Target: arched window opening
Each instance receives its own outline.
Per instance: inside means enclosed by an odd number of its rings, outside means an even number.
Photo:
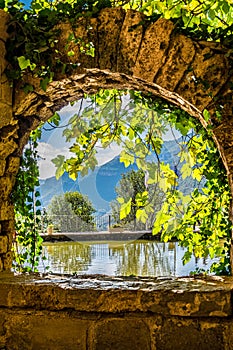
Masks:
[[[87,272],[93,258],[107,255],[110,268],[98,271],[95,265],[92,269],[93,273],[133,275],[178,275],[177,267],[186,274],[177,261],[183,255],[183,263],[203,257],[205,266],[207,258],[215,259],[212,269],[216,272],[228,273],[229,269],[228,247],[230,235],[229,204],[230,193],[224,168],[210,134],[202,128],[199,121],[178,108],[153,96],[132,90],[99,90],[97,94],[87,95],[77,103],[69,106],[60,112],[56,112],[46,125],[42,126],[42,139],[38,141],[39,147],[35,149],[35,133],[25,152],[35,157],[35,173],[37,162],[48,161],[48,153],[53,162],[46,166],[46,171],[51,170],[54,164],[58,182],[54,178],[46,180],[47,175],[43,174],[40,183],[41,193],[40,204],[38,190],[34,191],[29,203],[33,223],[37,225],[38,233],[45,232],[46,225],[51,224],[55,231],[72,236],[70,232],[80,233],[86,231],[96,235],[99,231],[108,231],[108,236],[116,230],[121,236],[133,231],[136,236],[130,236],[130,243],[118,243],[91,245],[82,242],[55,246],[45,245],[44,251],[56,272]],[[64,192],[81,192],[85,208],[89,205],[88,216],[83,214],[84,206],[75,207],[75,200]],[[142,238],[142,230],[148,235],[151,231],[167,244],[154,241],[135,244],[136,238]],[[43,248],[32,244],[33,252],[33,263],[40,264],[37,254]],[[111,175],[109,184],[103,174],[114,166],[115,176]],[[110,150],[114,151],[110,162],[105,162]],[[114,269],[110,264],[114,258],[116,262]],[[62,133],[65,138],[65,144],[59,137]],[[56,270],[56,259],[61,261],[59,266]],[[204,266],[196,264],[200,271]],[[22,226],[22,218],[18,227]],[[63,264],[67,260],[68,267]]]

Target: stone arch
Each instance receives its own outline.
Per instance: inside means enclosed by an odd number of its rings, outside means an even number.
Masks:
[[[230,62],[227,57],[227,49],[216,43],[199,41],[195,41],[177,32],[172,22],[161,18],[153,23],[147,23],[141,13],[132,10],[124,11],[121,7],[101,10],[95,18],[80,18],[74,26],[67,22],[58,24],[55,29],[59,29],[56,44],[51,59],[54,63],[55,74],[53,80],[48,86],[46,92],[40,88],[40,80],[29,73],[23,77],[23,81],[16,81],[13,88],[4,71],[8,64],[5,60],[7,33],[7,29],[9,18],[5,12],[0,12],[1,24],[0,30],[2,54],[1,58],[0,129],[0,271],[9,270],[11,266],[11,252],[12,234],[14,230],[14,221],[13,208],[10,196],[19,166],[19,161],[22,150],[28,139],[30,131],[36,128],[41,121],[46,121],[54,112],[70,102],[79,99],[85,93],[94,93],[100,88],[106,88],[133,89],[151,93],[175,104],[200,120],[204,128],[211,124],[215,141],[224,162],[233,195],[233,152],[230,147],[233,143],[232,122],[232,95],[230,87],[233,77],[229,75],[230,69]],[[95,49],[95,57],[81,53],[77,43],[67,41],[71,32],[75,38],[80,38],[85,42],[93,42]],[[55,54],[65,64],[79,63],[76,68],[65,74],[56,69]],[[35,87],[33,92],[25,94],[21,88],[24,83],[30,83]],[[201,113],[206,109],[210,112],[211,120],[207,122]],[[221,109],[221,118],[220,122],[215,116],[215,111]],[[75,53],[70,58],[67,54],[67,46]]]

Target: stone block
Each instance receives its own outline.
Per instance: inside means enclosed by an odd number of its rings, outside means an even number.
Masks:
[[[10,271],[12,267],[13,253],[14,252],[8,251],[7,253],[2,256],[3,262],[4,270],[9,271]]]
[[[90,347],[94,350],[147,350],[151,349],[150,344],[150,332],[148,327],[142,320],[136,319],[125,318],[121,319],[114,318],[99,322],[98,323],[95,330],[94,341],[93,347]]]
[[[9,296],[11,296],[11,290],[8,285],[2,284],[1,285],[0,302],[0,306],[5,308],[5,307],[9,306],[8,299],[9,301]]]
[[[0,41],[0,50],[1,54],[0,61],[0,71],[2,76],[2,71],[3,73],[7,65],[7,61],[5,60],[6,52],[6,47],[4,41]]]
[[[6,104],[6,108],[7,107],[11,109],[12,101],[12,94],[13,90],[10,84],[6,75],[4,74],[2,74],[0,80],[1,85],[0,86],[0,98],[2,102]],[[6,67],[7,63],[6,61],[2,62],[0,60],[0,64],[4,66],[5,65]]]
[[[0,158],[5,158],[11,154],[16,150],[18,146],[14,140],[12,139],[7,142],[1,142],[0,145]],[[1,115],[0,117],[1,119]]]
[[[3,127],[7,126],[13,122],[12,119],[12,106],[8,105],[7,105],[5,101],[1,100],[1,97],[0,99],[0,130]]]
[[[131,74],[132,67],[134,67],[140,46],[143,34],[143,25],[142,25],[144,17],[143,13],[131,10],[127,10],[121,31],[119,41],[119,47],[117,57],[117,71],[122,72],[126,74]]]
[[[1,41],[6,41],[9,36],[8,31],[7,33],[8,24],[11,19],[10,14],[2,10],[0,10],[0,37]]]
[[[0,254],[3,254],[7,252],[8,244],[8,237],[6,236],[0,236]]]
[[[96,59],[97,59],[96,55],[93,57],[89,55],[86,55],[83,51],[83,54],[80,50],[80,46],[84,46],[90,42],[94,45],[92,46],[97,47],[98,36],[97,33],[97,27],[98,23],[97,19],[93,18],[89,19],[79,18],[77,22],[77,26],[74,33],[75,38],[79,38],[80,42],[81,43],[74,43],[76,42],[71,43],[71,47],[70,47],[74,52],[75,53],[73,57],[69,57],[69,60],[74,63],[80,62],[80,67],[92,68],[96,67]]]
[[[3,221],[11,219],[14,217],[14,209],[13,205],[6,201],[1,202],[1,197],[0,199],[0,221]]]
[[[119,8],[111,9],[106,8],[101,11],[98,17],[99,26],[98,27],[98,50],[97,54],[99,59],[99,65],[100,69],[111,69],[116,72],[117,54],[118,42],[125,15],[125,11]]]
[[[15,220],[13,219],[10,220],[2,221],[1,224],[2,232],[1,230],[2,234],[2,235],[6,235],[7,233],[11,233],[15,231]],[[9,236],[8,237],[9,239]]]
[[[138,55],[136,63],[132,73],[136,76],[148,81],[149,82],[153,82],[155,77],[159,70],[163,65],[167,57],[166,53],[170,44],[171,36],[174,29],[173,23],[161,18],[153,23],[147,28],[141,44],[140,51]]]
[[[6,344],[5,331],[4,325],[6,316],[6,313],[4,311],[0,311],[0,349],[5,349]]]
[[[233,348],[233,324],[232,320],[228,320],[230,321],[226,323],[226,326],[224,330],[224,336],[225,350],[232,350]]]
[[[5,176],[0,178],[0,197],[3,201],[4,200],[8,199],[9,196],[12,191],[12,190],[15,180],[13,177],[14,176]]]
[[[213,317],[226,317],[232,315],[231,296],[231,290],[225,288],[223,284],[217,286],[222,290],[214,290],[214,285],[206,284],[201,288],[201,284],[196,280],[196,286],[193,291],[192,285],[186,284],[188,285],[183,284],[184,289],[178,288],[174,285],[174,290],[172,287],[172,282],[170,282],[171,290],[167,290],[168,285],[164,284],[164,288],[158,290],[150,291],[147,293],[142,293],[141,298],[141,308],[143,311],[147,311],[168,316],[183,317],[191,316],[206,317],[210,316]],[[182,282],[180,282],[180,287],[182,287]]]
[[[31,349],[50,350],[71,350],[75,349],[80,350],[86,350],[87,336],[87,332],[89,325],[88,321],[79,319],[65,314],[48,313],[28,311],[20,314],[12,315],[10,320],[5,325],[7,332],[6,336],[7,342],[7,349],[16,350],[20,349],[27,350]]]
[[[3,270],[3,261],[1,255],[0,256],[0,272],[4,271]]]
[[[10,156],[9,158],[7,170],[7,173],[16,175],[18,172],[20,164],[20,157],[16,157]]]
[[[167,58],[165,64],[161,68],[157,77],[156,78],[156,84],[160,85],[170,91],[174,91],[175,88],[181,80],[184,74],[188,69],[193,60],[195,53],[195,48],[192,40],[180,34],[176,34],[172,38],[168,53],[167,54]]]
[[[209,321],[208,325],[203,322],[197,319],[188,319],[177,318],[173,319],[166,319],[161,327],[156,327],[154,334],[154,341],[156,345],[156,349],[163,350],[225,350],[225,346],[223,336],[223,327],[220,323],[216,323]]]
[[[2,159],[0,159],[0,177],[4,175],[6,165],[6,161]]]
[[[208,104],[212,100],[212,96],[217,95],[220,90],[221,86],[225,84],[228,78],[228,64],[223,54],[213,54],[213,51],[206,47],[201,47],[196,52],[194,60],[192,64],[192,71],[187,70],[182,80],[176,89],[176,92],[182,96],[188,101],[194,104],[199,110],[203,110]],[[209,54],[210,58],[206,59]]]

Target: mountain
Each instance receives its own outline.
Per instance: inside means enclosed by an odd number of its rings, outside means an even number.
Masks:
[[[96,180],[96,185],[98,189],[98,191],[100,195],[105,201],[109,202],[113,200],[116,196],[115,188],[117,184],[121,178],[122,174],[128,172],[133,169],[135,170],[138,168],[135,164],[126,168],[125,168],[124,164],[120,162],[119,157],[120,156],[118,156],[113,159],[110,162],[106,163],[100,167],[97,173]]]
[[[48,178],[44,180],[40,180],[40,188],[39,188],[41,196],[41,202],[43,207],[46,207],[49,203],[51,199],[55,194],[59,194],[70,191],[80,191],[79,185],[77,181],[74,181],[70,179],[67,173],[64,173],[62,177],[58,180],[54,177]]]
[[[66,172],[58,181],[54,176],[45,180],[40,180],[40,189],[42,206],[46,207],[49,203],[52,197],[57,194],[61,194],[68,191],[78,191],[85,195],[87,195],[95,208],[99,212],[107,212],[111,209],[109,204],[116,196],[115,188],[121,178],[121,174],[128,172],[133,169],[136,170],[138,166],[134,165],[125,168],[123,163],[120,163],[118,156],[101,166],[96,168],[93,172],[91,170],[88,175],[84,177],[79,176],[76,181],[71,180]],[[165,141],[159,156],[160,160],[170,164],[173,169],[178,160],[179,146],[175,140],[173,141]],[[185,188],[186,187],[194,187],[194,184],[186,181],[181,185]],[[156,156],[153,154],[148,157],[148,161],[157,161]]]
[[[67,173],[64,173],[60,179],[56,180],[56,178],[52,177],[45,180],[40,180],[40,189],[42,206],[46,207],[49,203],[52,197],[56,194],[61,194],[68,191],[78,191],[87,196],[90,200],[97,211],[108,212],[110,208],[109,202],[113,200],[116,196],[115,188],[123,173],[125,173],[133,169],[137,169],[136,165],[125,168],[123,163],[120,164],[119,157],[115,157],[115,158],[101,166],[96,168],[93,172],[90,170],[88,175],[84,177],[78,176],[78,180],[74,181],[70,179]]]

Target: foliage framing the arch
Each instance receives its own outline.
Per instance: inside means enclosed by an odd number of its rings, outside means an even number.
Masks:
[[[14,0],[6,0],[0,2],[0,7],[10,12],[13,17],[12,25],[13,33],[17,27],[17,36],[12,35],[8,51],[8,58],[13,68],[7,73],[10,78],[18,80],[24,73],[31,72],[41,79],[41,88],[46,90],[47,85],[53,78],[54,73],[50,59],[50,54],[54,49],[54,40],[57,34],[52,30],[55,24],[66,19],[71,21],[84,16],[94,16],[103,8],[107,7],[122,6],[126,9],[131,8],[137,9],[146,15],[145,22],[150,22],[155,20],[161,16],[172,20],[176,25],[176,29],[186,34],[199,39],[212,40],[216,40],[230,47],[232,43],[233,13],[233,7],[230,0],[222,0],[216,1],[212,0],[204,1],[188,0],[184,1],[174,0],[167,0],[163,2],[155,0],[147,1],[114,1],[100,0],[95,2],[91,1],[75,1],[71,0],[61,1],[33,0],[29,10],[24,10],[21,2]],[[76,68],[76,64],[66,65],[59,58],[56,62],[55,69],[65,72]],[[94,48],[90,42],[85,43],[81,42],[77,42],[79,48],[89,55],[94,55]],[[26,84],[24,87],[25,92],[33,90],[33,86]],[[72,51],[67,50],[67,56],[72,56]],[[231,55],[231,50],[227,53]],[[41,62],[47,63],[41,65]],[[208,118],[208,111],[206,115]]]
[[[29,71],[41,79],[41,88],[46,90],[47,84],[52,81],[55,71],[65,73],[77,68],[79,62],[67,64],[63,62],[56,47],[56,41],[57,33],[56,24],[60,22],[69,21],[71,25],[75,27],[76,22],[79,18],[83,18],[95,17],[101,9],[109,7],[115,7],[120,6],[126,9],[134,9],[145,14],[144,23],[145,26],[161,17],[172,20],[175,24],[176,30],[182,32],[186,35],[201,40],[218,41],[230,49],[233,41],[233,5],[231,0],[167,0],[162,2],[157,0],[69,0],[62,1],[56,0],[32,0],[29,9],[25,9],[23,2],[16,0],[1,0],[0,7],[12,15],[12,31],[8,47],[8,59],[12,66],[7,75],[14,80],[20,79],[23,75]],[[67,57],[73,56],[73,51],[69,49],[69,41],[75,43],[83,54],[93,56],[95,55],[95,49],[91,41],[84,42],[81,38],[76,38],[70,35],[67,45]],[[25,92],[29,91],[33,91],[33,86],[25,83],[24,88]],[[58,54],[55,63],[51,59],[51,53]],[[231,55],[231,50],[229,50],[228,55]],[[89,27],[90,35],[92,29]]]
[[[75,179],[79,172],[84,175],[97,164],[96,157],[96,146],[105,148],[113,142],[124,145],[120,155],[120,161],[124,163],[126,167],[135,163],[145,174],[148,184],[156,185],[164,194],[165,198],[161,209],[157,214],[153,229],[154,234],[162,233],[162,238],[165,242],[172,238],[177,238],[182,246],[186,247],[186,252],[183,259],[184,263],[189,261],[193,252],[199,257],[210,255],[211,258],[220,257],[220,264],[213,265],[215,272],[229,273],[229,242],[231,230],[231,224],[229,218],[230,193],[226,175],[221,159],[213,143],[210,132],[203,130],[197,120],[190,117],[184,112],[168,104],[150,97],[143,96],[139,93],[130,92],[131,98],[126,102],[121,98],[127,93],[114,90],[101,91],[93,97],[89,97],[89,105],[83,111],[72,116],[64,132],[67,141],[72,141],[73,145],[69,148],[74,156],[67,159],[63,156],[58,156],[53,161],[57,168],[57,177],[61,176],[65,171],[69,173],[70,177]],[[147,190],[138,193],[134,201],[126,196],[117,198],[121,206],[119,219],[124,222],[135,210],[137,220],[145,223],[154,209]],[[177,162],[172,169],[159,159],[163,141],[161,136],[169,124],[175,126],[183,136],[179,144],[180,150]],[[179,179],[190,176],[196,181],[196,189],[185,194],[179,188]],[[154,152],[157,162],[146,159]],[[198,225],[199,231],[193,230]],[[201,182],[205,178],[205,183]]]

